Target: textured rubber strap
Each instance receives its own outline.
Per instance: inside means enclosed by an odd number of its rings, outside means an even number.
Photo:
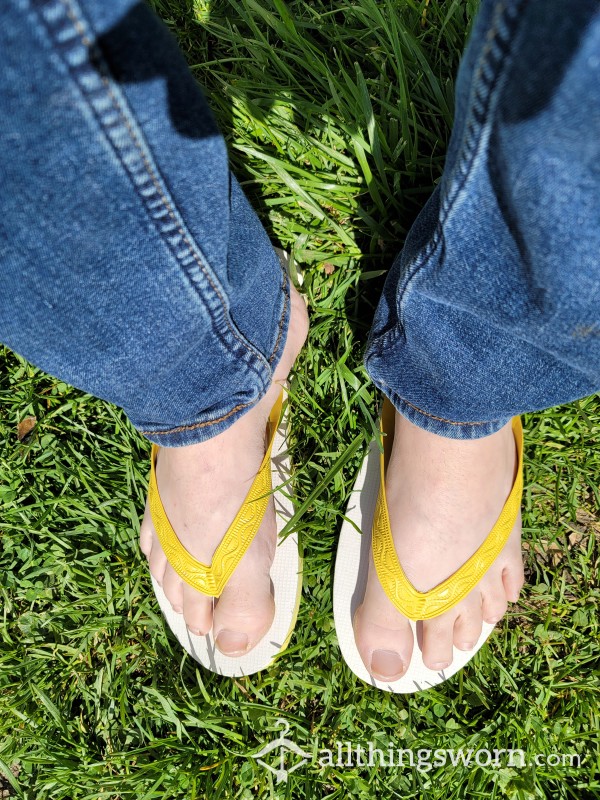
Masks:
[[[487,571],[504,547],[514,526],[520,508],[523,485],[523,431],[520,418],[516,417],[511,421],[517,449],[518,461],[517,473],[513,486],[499,517],[486,539],[472,556],[451,576],[427,592],[420,592],[414,588],[407,578],[399,562],[395,549],[389,521],[385,490],[385,452],[380,455],[380,486],[374,515],[372,533],[372,549],[374,562],[381,585],[394,606],[406,617],[414,621],[434,618],[449,610],[467,596]],[[389,450],[390,433],[393,433],[393,408],[386,399],[389,406],[381,415],[381,430],[384,435],[384,450]]]
[[[283,395],[282,391],[269,416],[269,441],[263,461],[242,505],[214,553],[211,564],[204,564],[192,556],[179,540],[168,519],[160,497],[156,481],[155,464],[159,447],[153,444],[151,456],[151,471],[149,489],[149,503],[152,520],[159,540],[168,561],[174,570],[185,582],[198,591],[213,598],[219,596],[258,531],[269,501],[272,489],[271,474],[271,450],[281,414]]]

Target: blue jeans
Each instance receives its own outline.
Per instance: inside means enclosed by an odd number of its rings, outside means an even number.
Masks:
[[[226,148],[203,97],[170,36],[146,6],[134,0],[9,0],[0,11],[0,340],[49,373],[123,408],[138,431],[161,446],[176,446],[201,441],[221,432],[265,394],[285,343],[289,314],[289,285],[265,233],[228,167]],[[455,124],[443,178],[411,231],[387,278],[364,359],[370,376],[401,412],[419,425],[447,437],[470,438],[493,433],[513,415],[592,394],[600,385],[600,12],[597,0],[582,0],[565,11],[563,0],[484,0],[459,72]]]
[[[403,250],[390,269],[371,332],[365,360],[369,375],[402,414],[421,427],[452,438],[475,438],[495,432],[516,414],[545,408],[594,393],[600,386],[600,3],[596,0],[565,3],[560,0],[483,0],[458,76],[454,126],[442,179],[409,233]]]
[[[171,35],[145,4],[129,0],[8,0],[0,12],[0,340],[44,370],[73,385],[122,407],[135,427],[158,445],[175,446],[201,441],[223,431],[266,392],[285,343],[289,312],[289,284],[266,233],[229,169],[226,148],[211,113]]]

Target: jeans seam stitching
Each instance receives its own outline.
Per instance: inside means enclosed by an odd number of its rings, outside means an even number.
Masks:
[[[282,276],[281,290],[284,292],[284,305],[279,319],[278,328],[278,334],[271,354],[268,361],[271,365],[278,351],[280,341],[283,333],[283,325],[287,312],[289,300],[289,294],[286,290],[286,283],[287,277],[285,272],[282,268],[281,272]]]
[[[487,41],[484,46],[476,68],[473,83],[472,99],[469,116],[465,123],[464,146],[461,150],[461,158],[454,169],[462,179],[457,181],[453,189],[442,201],[440,227],[447,218],[451,207],[462,189],[472,169],[474,159],[479,146],[484,125],[483,120],[490,108],[496,87],[513,49],[514,43],[514,32],[519,20],[520,10],[529,0],[516,0],[512,18],[510,13],[509,0],[501,0],[496,6],[494,22],[487,33]],[[492,60],[495,56],[498,56],[495,66]],[[501,27],[506,28],[503,35],[500,31]]]
[[[520,11],[530,0],[517,0],[513,9],[509,9],[509,0],[501,0],[496,5],[493,22],[487,33],[488,40],[484,45],[475,69],[469,105],[469,115],[465,121],[464,133],[460,151],[461,155],[453,171],[458,178],[446,196],[441,199],[436,226],[431,238],[407,267],[407,274],[398,288],[398,297],[403,296],[418,273],[426,266],[437,250],[442,240],[443,227],[458,196],[463,189],[472,170],[474,160],[479,147],[484,126],[477,118],[485,118],[485,114],[489,109],[493,94],[504,67],[513,50],[514,33],[520,18]],[[402,324],[402,310],[400,306],[397,321]],[[500,35],[501,25],[505,28],[504,35]],[[493,56],[498,56],[497,63],[493,64]],[[483,82],[484,92],[480,91]]]
[[[461,426],[459,425],[472,426],[480,426],[489,425],[492,421],[476,421],[472,422],[464,421],[457,421],[449,420],[425,411],[394,392],[393,393],[396,397],[404,403],[425,417],[452,425]]]
[[[221,422],[227,419],[234,414],[243,409],[253,404],[251,403],[247,403],[238,405],[223,415],[213,420],[207,420],[187,425],[178,426],[174,428],[161,431],[137,429],[143,435],[150,435],[157,436],[166,435],[179,432],[191,430],[216,424]]]
[[[201,427],[205,427],[219,423],[227,419],[232,415],[245,408],[252,405],[252,403],[246,403],[244,404],[239,404],[231,410],[217,418],[212,420],[207,420],[187,425],[178,426],[164,431],[146,430],[137,429],[143,435],[151,435],[158,436],[196,429]],[[282,270],[282,288],[284,291],[284,306],[279,323],[279,333],[272,353],[269,359],[269,363],[272,363],[277,351],[283,330],[283,322],[285,318],[288,302],[288,295],[285,291],[286,279],[286,273]]]
[[[97,74],[119,118],[127,130],[130,140],[143,164],[147,176],[150,180],[163,206],[187,248],[187,255],[192,257],[211,287],[219,302],[222,317],[229,332],[243,349],[244,362],[262,379],[261,370],[251,360],[251,356],[266,365],[268,361],[232,325],[222,292],[216,284],[199,255],[197,244],[190,241],[190,237],[178,220],[173,209],[173,205],[166,196],[158,179],[157,171],[149,160],[146,153],[122,106],[125,101],[117,97],[106,74],[106,66],[97,43],[89,38],[82,20],[77,15],[69,0],[59,0],[66,14],[87,51],[90,61],[95,60],[98,70]],[[123,162],[121,154],[108,133],[104,122],[92,104],[90,105],[102,129],[108,137],[113,149],[129,176],[134,188],[147,211],[147,205],[127,167]],[[213,325],[221,339],[224,333],[220,328],[213,309],[208,302],[206,305]],[[156,220],[149,214],[162,240],[168,242]],[[175,257],[185,270],[186,265],[180,256],[175,253]],[[76,82],[85,98],[89,102],[85,92],[75,78]],[[69,63],[66,67],[71,71]]]
[[[413,403],[410,403],[406,398],[398,396],[398,398],[404,403],[412,408],[420,414],[430,419],[434,419],[440,422],[444,422],[448,425],[468,425],[473,427],[477,425],[489,425],[491,421],[481,422],[457,422],[456,420],[446,419],[443,417],[439,417],[434,414],[430,414],[428,411],[424,411]]]

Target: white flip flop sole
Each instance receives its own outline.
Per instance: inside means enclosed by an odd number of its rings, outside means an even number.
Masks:
[[[152,577],[152,584],[162,612],[173,632],[184,649],[197,661],[209,670],[224,676],[237,677],[253,674],[269,666],[278,654],[286,648],[292,634],[297,618],[302,586],[302,560],[299,553],[297,534],[291,533],[284,539],[279,538],[270,572],[274,596],[275,614],[271,627],[260,642],[248,653],[238,657],[228,657],[217,649],[211,632],[202,636],[195,635],[188,630],[182,614],[175,612],[158,583]],[[273,444],[271,460],[272,470],[272,481],[278,534],[293,515],[294,511],[290,493],[290,463],[286,445],[287,411],[282,416]]]
[[[468,652],[453,648],[453,660],[449,667],[442,671],[431,670],[423,664],[421,647],[422,637],[422,623],[410,621],[414,640],[411,662],[405,674],[398,680],[391,682],[380,681],[372,677],[364,665],[355,642],[352,621],[357,608],[361,605],[366,587],[370,557],[372,521],[379,488],[380,475],[379,450],[377,441],[373,440],[358,475],[346,512],[346,518],[342,526],[337,552],[334,579],[333,601],[335,626],[340,648],[346,662],[352,671],[365,682],[376,688],[395,693],[412,693],[425,690],[442,683],[463,668],[483,645],[495,626],[484,622],[482,632],[474,648]]]

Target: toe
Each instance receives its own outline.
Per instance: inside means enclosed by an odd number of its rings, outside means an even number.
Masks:
[[[482,583],[482,594],[483,598],[482,607],[482,612],[484,621],[490,624],[495,624],[500,621],[506,612],[507,608],[507,599],[502,577],[502,573],[490,572]]]
[[[163,578],[167,564],[167,559],[156,537],[154,537],[149,557],[149,569],[151,574],[158,583],[158,584],[162,586]]]
[[[168,563],[165,568],[162,584],[162,588],[174,611],[178,613],[183,613],[183,583],[181,579]]]
[[[149,559],[153,544],[154,530],[151,518],[148,499],[147,499],[143,518],[140,525],[140,548],[142,553]]]
[[[502,574],[502,579],[506,597],[509,602],[517,602],[524,583],[524,570],[522,560],[519,558],[519,563],[513,566],[505,568]]]
[[[521,544],[521,517],[519,513],[517,521],[505,548],[505,555],[504,566],[502,572],[502,581],[506,597],[509,602],[516,602],[524,583],[524,568]]]
[[[454,625],[457,618],[457,609],[452,609],[438,617],[423,622],[422,658],[425,665],[430,669],[438,671],[446,668],[452,663],[453,653],[453,637]]]
[[[183,584],[183,615],[189,631],[197,635],[205,635],[211,630],[213,617],[213,598],[198,592],[187,584]]]
[[[463,600],[457,608],[458,615],[454,624],[453,633],[453,640],[454,644],[458,649],[466,651],[472,650],[480,637],[482,629],[482,604],[480,592],[476,588]]]
[[[261,527],[244,557],[230,578],[214,608],[213,634],[217,648],[225,655],[238,656],[248,652],[259,643],[271,626],[274,617],[275,609],[269,572],[272,560],[276,535],[274,511],[270,507]]]
[[[407,619],[398,612],[383,590],[372,565],[363,603],[356,611],[353,622],[356,644],[365,667],[374,678],[384,681],[393,681],[398,679],[406,672],[411,659],[413,643],[412,629]]]
[[[255,578],[254,583],[241,583],[230,579],[215,607],[213,629],[216,647],[225,655],[238,656],[250,651],[264,636],[273,622],[275,607],[270,588],[270,581],[267,574],[259,581]]]

